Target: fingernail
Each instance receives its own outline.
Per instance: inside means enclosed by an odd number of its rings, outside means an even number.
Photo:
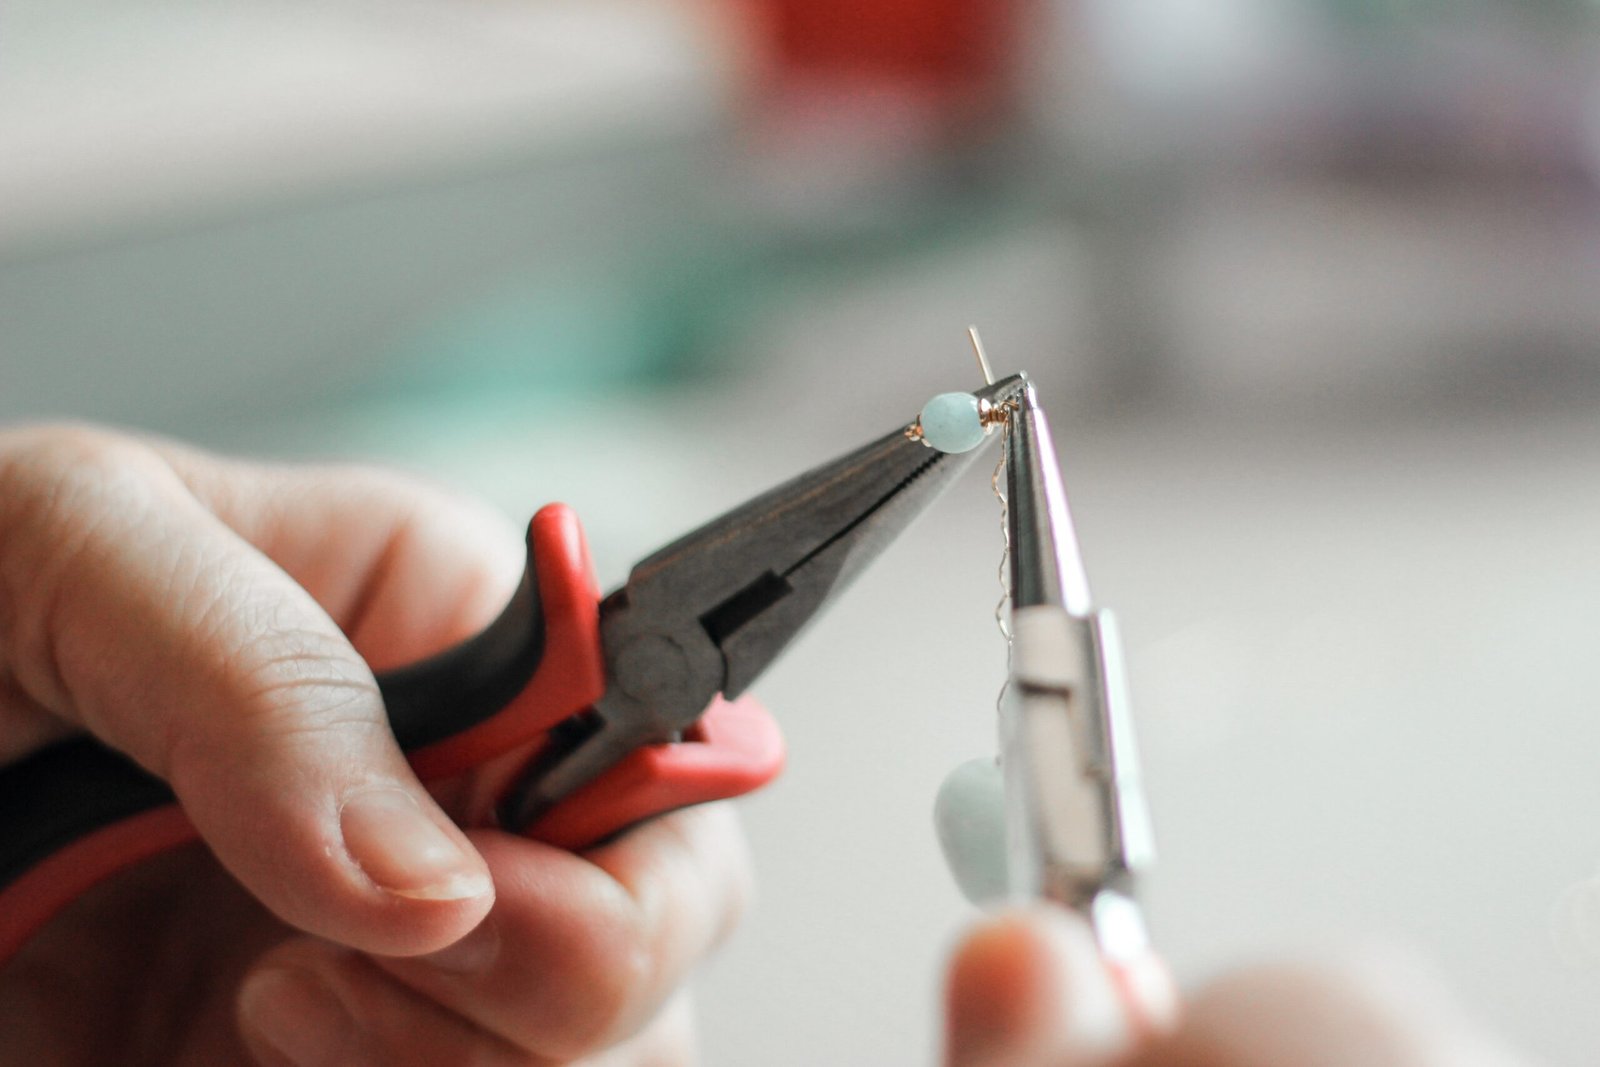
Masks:
[[[459,940],[443,949],[419,958],[419,961],[441,972],[454,975],[480,974],[487,971],[493,963],[499,952],[501,941],[498,929],[491,916]]]
[[[297,1067],[319,1067],[347,1062],[346,1054],[356,1037],[355,1023],[328,986],[312,973],[296,969],[276,968],[259,971],[246,979],[239,994],[240,1017],[244,1027],[256,1040],[267,1045]]]
[[[395,788],[383,788],[357,794],[346,801],[341,811],[341,827],[349,854],[373,882],[390,893],[407,898],[443,901],[468,899],[488,893],[492,885],[480,859],[452,835],[435,823],[408,792]]]

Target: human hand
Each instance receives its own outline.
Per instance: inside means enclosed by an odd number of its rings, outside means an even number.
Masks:
[[[436,785],[434,797],[418,783],[389,732],[372,673],[427,656],[480,630],[505,603],[524,566],[521,538],[488,510],[388,474],[344,468],[269,467],[216,459],[175,445],[78,428],[26,428],[0,433],[0,764],[74,731],[88,731],[168,781],[207,846],[162,857],[87,894],[35,936],[0,974],[0,1063],[7,1064],[273,1064],[621,1064],[687,1062],[692,1041],[681,979],[734,923],[749,885],[744,847],[729,810],[717,806],[663,818],[582,857],[492,830],[459,831],[449,816],[474,800],[473,776]]]
[[[1116,976],[1100,956],[1086,924],[1063,910],[1043,906],[990,918],[967,935],[951,963],[946,992],[947,1026],[946,1067],[1459,1067],[1517,1067],[1525,1062],[1467,1020],[1430,975],[1413,961],[1393,955],[1329,967],[1265,966],[1232,973],[1202,987],[1177,1011],[1176,1001],[1151,970],[1130,982]]]

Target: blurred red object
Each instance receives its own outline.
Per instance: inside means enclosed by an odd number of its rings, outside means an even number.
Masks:
[[[743,5],[755,18],[754,32],[764,40],[771,68],[768,72],[778,90],[805,90],[828,86],[859,87],[918,98],[948,119],[969,119],[989,115],[1011,103],[1026,0],[745,0]]]

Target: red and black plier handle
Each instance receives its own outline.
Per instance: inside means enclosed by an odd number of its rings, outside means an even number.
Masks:
[[[553,730],[582,718],[606,691],[607,679],[600,634],[600,598],[581,526],[570,508],[554,503],[535,514],[528,531],[528,565],[519,589],[499,618],[480,635],[425,662],[381,675],[378,679],[394,732],[420,779],[429,783],[501,767],[488,803],[462,820],[472,825],[495,825],[526,781],[518,769],[538,755]],[[0,771],[0,963],[73,898],[122,869],[196,839],[197,834],[166,785],[123,756],[88,737],[56,744]],[[643,745],[519,829],[535,839],[576,850],[595,844],[659,813],[750,792],[778,774],[785,758],[781,737],[771,718],[750,700],[725,701],[718,697],[676,742]]]

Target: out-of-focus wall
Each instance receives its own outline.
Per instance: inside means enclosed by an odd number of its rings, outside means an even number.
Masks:
[[[506,5],[147,3],[86,9],[38,2],[7,5],[0,89],[0,416],[67,414],[203,434],[411,382],[423,388],[572,382],[564,357],[626,377],[659,357],[644,305],[669,297],[660,261],[694,251],[680,234],[700,168],[690,165],[723,123],[732,87],[709,29],[680,12],[634,3]]]
[[[1261,3],[810,5],[777,1],[689,9],[622,1],[602,5],[440,6],[143,4],[87,15],[26,2],[6,12],[9,61],[0,68],[0,132],[10,149],[0,177],[0,338],[7,355],[0,413],[72,412],[178,430],[398,388],[551,387],[603,366],[610,381],[663,380],[718,362],[737,369],[744,335],[819,291],[1024,239],[1051,246],[1061,324],[1032,365],[1058,367],[1086,399],[1320,408],[1590,395],[1596,386],[1592,18],[1582,5]]]

